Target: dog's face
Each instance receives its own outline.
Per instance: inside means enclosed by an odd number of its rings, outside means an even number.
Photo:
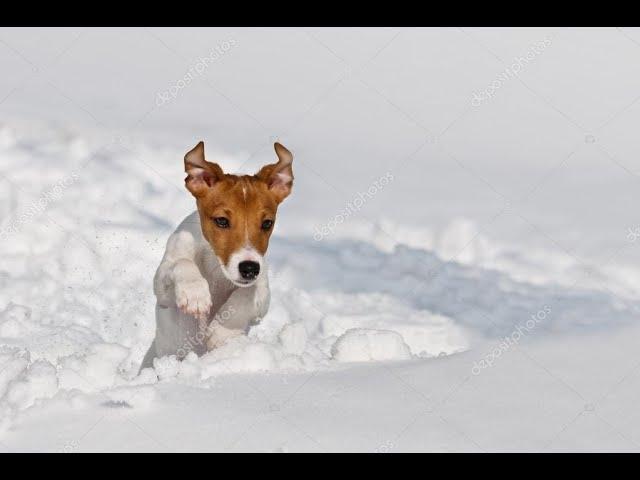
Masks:
[[[237,286],[251,286],[264,271],[263,260],[275,223],[277,207],[290,193],[293,181],[292,164],[292,155],[282,144],[276,143],[275,149],[279,162],[265,166],[255,175],[226,175],[218,164],[206,161],[204,157],[204,145],[201,141],[196,147],[187,153],[184,160],[187,176],[185,180],[186,188],[195,196],[203,234],[221,263],[222,269],[226,277]]]

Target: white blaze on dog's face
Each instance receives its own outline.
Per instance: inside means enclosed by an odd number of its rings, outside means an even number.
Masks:
[[[292,163],[292,154],[279,143],[275,143],[275,150],[279,160],[275,164],[266,165],[255,175],[226,175],[218,164],[206,161],[204,155],[204,145],[201,141],[196,147],[187,153],[184,160],[187,177],[185,181],[186,187],[195,197],[201,222],[203,235],[209,243],[220,262],[225,276],[237,286],[253,285],[263,270],[263,257],[268,247],[269,239],[274,227],[278,205],[290,194],[293,182]]]

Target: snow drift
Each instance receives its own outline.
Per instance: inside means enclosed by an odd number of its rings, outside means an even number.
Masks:
[[[580,286],[585,273],[569,261],[563,268],[563,282],[553,282],[541,272],[527,282],[526,267],[512,251],[481,237],[477,254],[462,261],[448,261],[473,224],[465,220],[454,220],[446,230],[435,235],[383,222],[378,227],[383,231],[391,227],[402,240],[389,243],[384,234],[374,235],[356,221],[340,235],[320,241],[298,228],[289,228],[286,208],[268,255],[271,265],[272,305],[266,318],[246,336],[200,358],[190,355],[181,363],[172,357],[158,359],[153,369],[136,376],[138,365],[153,335],[154,323],[151,279],[174,221],[193,207],[176,179],[161,171],[181,153],[155,150],[145,144],[123,147],[117,143],[102,147],[93,139],[50,127],[31,133],[5,125],[1,128],[0,161],[4,168],[8,211],[2,228],[0,286],[0,426],[2,443],[11,444],[12,435],[28,432],[39,411],[57,411],[82,418],[82,412],[125,411],[117,419],[131,423],[135,411],[145,415],[172,406],[178,391],[188,392],[197,406],[209,389],[228,391],[225,379],[264,374],[297,381],[300,375],[320,375],[328,383],[335,374],[357,379],[363,364],[374,362],[384,371],[395,362],[413,371],[425,362],[456,356],[455,372],[465,363],[468,377],[490,339],[533,337],[542,338],[574,332],[585,334],[633,326],[637,321],[640,304],[633,296],[613,293],[624,291],[623,284],[612,279],[611,290]],[[80,434],[69,444],[50,437],[55,450],[80,448]],[[384,392],[375,391],[382,410],[388,407]],[[459,354],[475,347],[478,354],[472,358]],[[146,165],[154,160],[158,167],[149,170]],[[266,408],[279,413],[279,403]],[[31,168],[21,168],[28,159]]]

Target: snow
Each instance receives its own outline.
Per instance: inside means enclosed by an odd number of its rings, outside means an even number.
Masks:
[[[0,451],[541,451],[640,451],[640,420],[635,407],[640,390],[637,355],[640,332],[640,219],[632,207],[639,201],[636,132],[638,71],[633,29],[405,29],[259,29],[37,30],[3,29],[0,62],[8,73],[0,83]],[[183,184],[182,155],[200,139],[225,170],[251,172],[275,158],[271,147],[276,138],[294,152],[295,191],[282,205],[268,254],[272,299],[268,316],[248,333],[201,357],[164,357],[138,375],[139,364],[154,335],[153,275],[171,230],[195,207]],[[514,76],[504,75],[505,68],[541,41],[547,42]],[[492,92],[474,107],[473,92]],[[45,68],[33,75],[25,58]]]
[[[397,332],[391,331],[353,328],[348,330],[336,340],[332,347],[332,358],[339,362],[357,362],[376,361],[399,360],[406,360],[411,358],[411,351],[401,335]]]

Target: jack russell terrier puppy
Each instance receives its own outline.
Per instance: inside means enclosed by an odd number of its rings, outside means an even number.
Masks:
[[[259,322],[268,310],[270,296],[266,264],[264,257],[275,222],[277,207],[290,194],[293,182],[292,155],[282,144],[274,143],[278,162],[263,167],[254,176],[225,174],[219,165],[205,160],[204,145],[201,141],[184,158],[186,187],[196,199],[197,210],[185,218],[168,240],[163,258],[154,276],[154,292],[156,296],[156,335],[139,369],[152,367],[155,358],[171,354],[182,360],[191,350],[200,355],[221,345],[230,338],[247,332],[250,326]]]

